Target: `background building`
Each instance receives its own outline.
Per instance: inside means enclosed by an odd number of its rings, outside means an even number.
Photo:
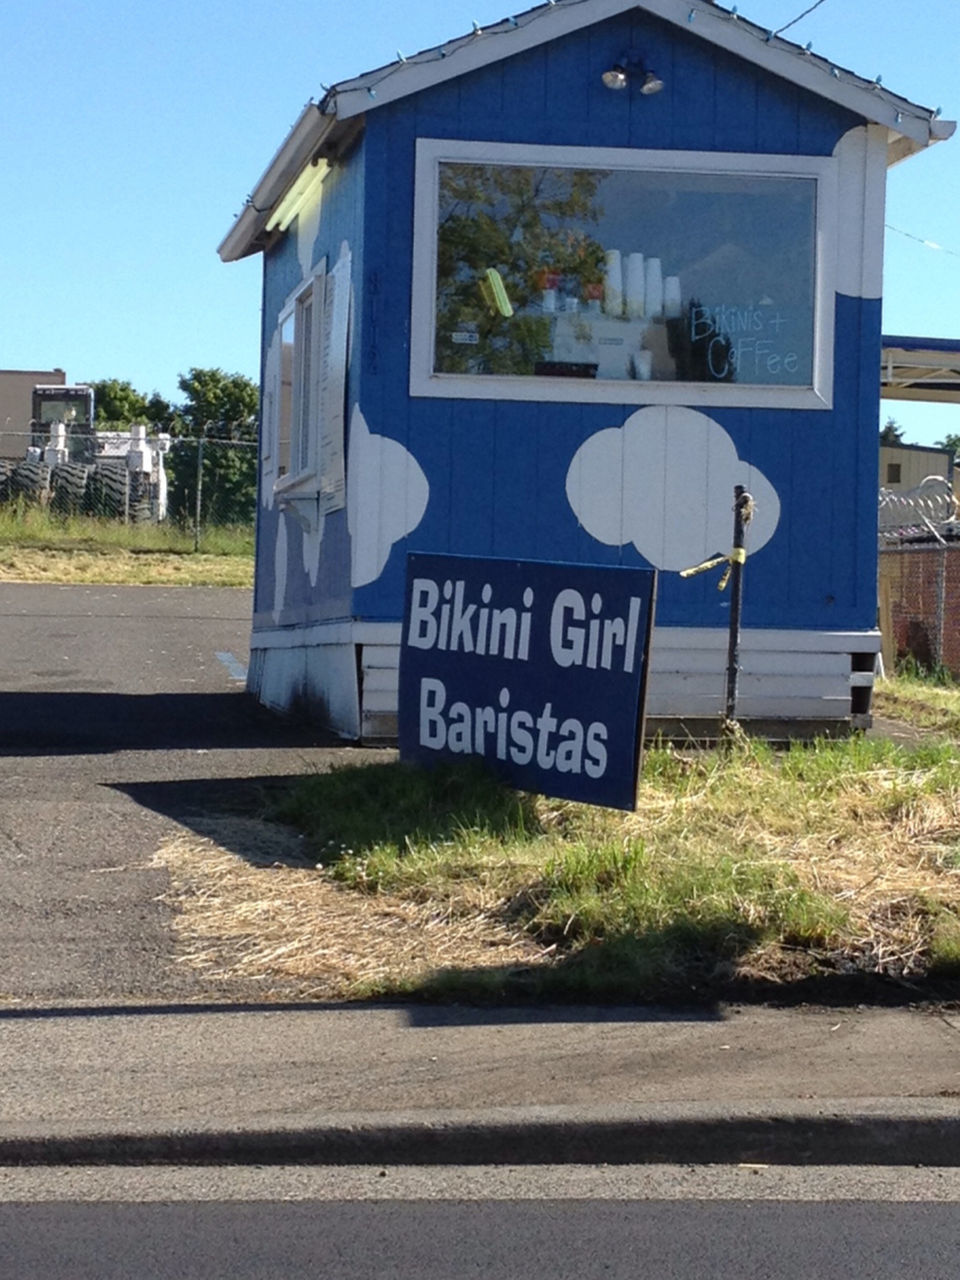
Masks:
[[[0,458],[21,459],[30,441],[30,427],[32,416],[32,399],[34,387],[41,384],[56,385],[66,385],[66,376],[64,370],[58,368],[51,370],[0,370]]]

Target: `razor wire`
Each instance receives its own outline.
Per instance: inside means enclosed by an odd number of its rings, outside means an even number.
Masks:
[[[878,519],[878,530],[881,541],[888,543],[930,535],[942,542],[941,533],[958,519],[958,500],[948,479],[942,476],[933,475],[925,478],[918,486],[906,491],[897,491],[881,488],[879,496]]]

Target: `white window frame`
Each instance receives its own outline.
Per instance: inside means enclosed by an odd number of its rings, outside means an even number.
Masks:
[[[316,494],[318,488],[317,467],[317,447],[319,403],[319,386],[326,264],[325,257],[315,268],[310,278],[292,292],[277,318],[277,339],[288,321],[294,318],[294,340],[289,471],[275,478],[273,488],[276,495]],[[278,471],[280,466],[279,432],[282,395],[283,361],[281,343],[270,396],[272,423],[270,448]],[[304,334],[304,317],[309,307],[310,313],[309,333]],[[306,374],[303,369],[305,353],[307,357]]]
[[[416,397],[622,404],[651,404],[829,410],[833,404],[834,343],[837,258],[838,161],[832,157],[565,147],[419,138],[416,151],[411,332],[410,395]],[[814,338],[812,383],[803,387],[756,384],[600,380],[504,375],[480,375],[434,372],[434,357],[437,302],[437,234],[440,164],[444,162],[507,164],[532,166],[671,171],[701,174],[812,178],[817,182],[815,254]]]

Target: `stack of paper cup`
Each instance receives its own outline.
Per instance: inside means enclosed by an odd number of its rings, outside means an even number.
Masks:
[[[607,315],[619,317],[623,315],[623,275],[621,254],[619,250],[608,250],[605,255],[604,300],[604,310]]]
[[[657,258],[647,258],[645,265],[645,309],[648,319],[656,319],[663,315],[664,293],[661,260]]]
[[[642,349],[635,354],[634,361],[637,379],[645,381],[651,380],[652,375],[653,353],[647,349]]]
[[[664,282],[664,314],[666,318],[676,318],[680,316],[682,311],[682,300],[680,280],[678,276],[667,276]]]
[[[631,318],[640,318],[644,315],[645,293],[645,283],[644,254],[635,252],[629,254],[626,262],[625,287],[626,313]]]

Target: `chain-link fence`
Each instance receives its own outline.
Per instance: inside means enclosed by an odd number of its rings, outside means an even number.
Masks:
[[[904,492],[881,490],[879,506],[879,620],[883,643],[884,670],[891,671],[906,657],[927,671],[945,671],[960,678],[960,524],[958,520],[958,500],[948,479],[931,475],[915,488]]]
[[[97,424],[95,429],[69,428],[59,423],[31,423],[19,431],[6,427],[0,434],[0,505],[15,502],[36,502],[64,515],[86,515],[137,523],[171,521],[194,530],[196,546],[205,527],[252,525],[256,509],[257,442],[233,437],[231,427],[211,423],[197,435],[174,435],[152,426]]]

